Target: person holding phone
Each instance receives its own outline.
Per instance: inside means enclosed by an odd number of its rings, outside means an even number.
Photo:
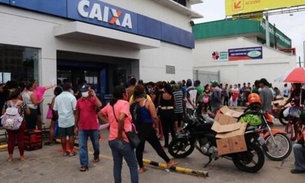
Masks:
[[[94,155],[93,162],[95,163],[99,162],[99,134],[98,130],[99,126],[98,119],[96,112],[96,109],[101,107],[102,105],[96,94],[92,88],[88,85],[83,85],[80,89],[81,94],[81,98],[77,100],[76,109],[76,114],[75,118],[76,126],[78,130],[79,144],[79,158],[81,166],[79,170],[83,172],[88,170],[88,163],[89,165],[88,156],[88,150],[87,143],[89,136],[92,144],[94,150],[93,157]]]

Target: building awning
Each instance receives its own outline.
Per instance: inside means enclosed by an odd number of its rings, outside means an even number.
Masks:
[[[76,21],[55,27],[54,28],[54,36],[58,38],[70,38],[70,39],[86,41],[121,47],[136,49],[143,49],[160,48],[160,41],[153,39],[124,32],[98,26],[80,22]]]
[[[203,3],[203,0],[189,0],[190,4],[192,5],[196,4]]]

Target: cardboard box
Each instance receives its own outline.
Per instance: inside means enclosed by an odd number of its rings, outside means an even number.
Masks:
[[[237,121],[237,119],[229,116],[227,115],[222,114],[218,113],[215,117],[214,120],[221,124],[222,125],[230,124],[238,122]]]
[[[284,99],[272,101],[273,107],[273,109],[278,110],[276,109],[281,109],[282,107],[280,106],[283,106],[286,102],[288,99],[289,98],[282,98]]]
[[[217,132],[216,139],[217,137],[216,144],[217,142],[218,155],[222,155],[234,153],[239,152],[247,151],[247,147],[244,135],[247,125],[247,123],[241,123],[237,122],[236,118],[230,117],[223,114],[218,114],[217,117],[218,121],[216,119],[211,129]]]
[[[228,108],[230,107],[226,106],[222,106],[224,107],[220,108],[220,111],[224,114],[231,117],[237,118],[243,114],[243,112],[232,110]]]

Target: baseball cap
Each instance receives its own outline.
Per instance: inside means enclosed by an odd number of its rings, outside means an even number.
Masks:
[[[218,84],[218,81],[216,80],[211,80],[210,83],[213,84]]]
[[[80,92],[84,92],[88,91],[90,86],[88,85],[84,85],[80,88]]]

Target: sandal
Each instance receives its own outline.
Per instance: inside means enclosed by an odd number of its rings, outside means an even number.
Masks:
[[[89,171],[89,167],[87,166],[81,166],[79,170],[82,172]]]
[[[13,158],[7,158],[8,163],[9,162],[12,162],[13,160]]]
[[[20,161],[24,161],[26,158],[23,156],[21,156],[20,159]]]
[[[69,152],[63,152],[62,156],[63,155],[64,156],[68,156],[69,154]]]
[[[95,163],[98,163],[100,161],[99,157],[97,157],[93,159],[94,164]]]
[[[169,169],[174,166],[178,165],[178,162],[177,162],[170,160],[167,164],[167,168]]]
[[[74,151],[73,151],[68,155],[71,157],[76,155],[77,153]]]
[[[138,170],[139,173],[143,173],[147,171],[147,168],[143,167]]]

